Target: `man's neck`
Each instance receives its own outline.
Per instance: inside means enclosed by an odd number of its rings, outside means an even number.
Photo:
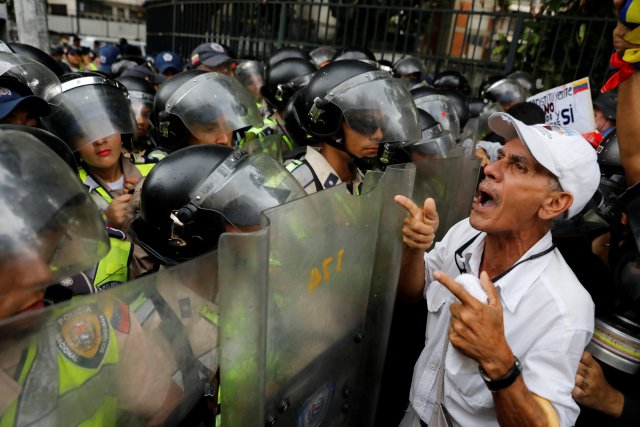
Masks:
[[[486,271],[489,277],[494,277],[502,273],[511,267],[547,233],[547,229],[543,227],[533,230],[529,229],[516,234],[488,234],[485,240],[484,249],[479,271]]]
[[[321,152],[322,155],[336,172],[341,181],[347,183],[351,183],[353,179],[353,174],[349,166],[349,154],[324,142]]]

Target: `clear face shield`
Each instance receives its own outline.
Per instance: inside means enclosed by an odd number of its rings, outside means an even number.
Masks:
[[[171,96],[166,105],[166,111],[179,117],[192,135],[199,140],[208,143],[212,143],[221,135],[245,128],[262,124],[262,119],[254,98],[240,83],[237,79],[217,73],[206,73],[198,76],[186,82]]]
[[[66,164],[34,137],[19,131],[1,131],[0,136],[0,244],[0,294],[5,295],[20,291],[24,294],[31,293],[48,285],[92,267],[108,253],[109,245],[105,228],[97,208],[86,190]]]
[[[238,65],[235,70],[235,76],[241,83],[256,99],[260,99],[260,89],[264,84],[264,80],[263,76],[264,72],[264,66],[257,61],[244,61]]]
[[[13,78],[25,85],[32,91],[34,95],[43,99],[50,104],[55,105],[59,103],[62,90],[60,82],[57,76],[47,67],[27,57],[16,54],[4,52],[0,52],[0,76],[4,76]]]
[[[410,156],[413,162],[428,158],[447,158],[452,149],[455,145],[455,140],[449,131],[444,130],[440,124],[422,131],[422,139],[413,143],[400,145]]]
[[[435,119],[439,122],[443,129],[449,131],[454,139],[458,139],[460,136],[460,122],[456,111],[451,101],[446,96],[440,95],[429,95],[414,100],[417,107],[427,112]]]
[[[257,227],[261,225],[261,213],[265,210],[291,201],[306,195],[304,190],[291,174],[280,164],[268,155],[261,153],[246,156],[241,152],[236,152],[230,156],[211,174],[202,182],[197,190],[191,196],[192,204],[199,209],[214,211],[220,214],[232,225],[238,228]]]
[[[147,133],[151,125],[150,117],[153,110],[154,96],[144,92],[134,91],[130,91],[129,94],[131,105],[138,127],[136,133],[136,137],[142,137]]]
[[[412,98],[407,88],[401,81],[392,78],[384,71],[377,70],[358,75],[340,84],[327,94],[324,100],[335,104],[341,110],[348,126],[353,130],[365,136],[376,136],[376,143],[406,142],[419,140],[421,136],[418,113]]]
[[[100,77],[91,76],[68,81],[63,84],[63,91],[60,104],[52,108],[52,113],[43,119],[45,126],[53,133],[71,146],[75,152],[83,146],[94,142],[111,135],[120,134],[134,134],[137,126],[127,92],[123,85],[115,81]]]

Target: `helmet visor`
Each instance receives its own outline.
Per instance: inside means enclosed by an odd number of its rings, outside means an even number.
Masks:
[[[63,86],[64,91],[62,95],[60,105],[52,107],[52,113],[43,120],[47,128],[53,133],[67,143],[76,151],[83,146],[114,134],[133,134],[136,129],[136,122],[127,93],[123,86],[111,80],[94,77],[85,77],[67,82]]]
[[[237,152],[230,156],[207,177],[191,197],[192,203],[202,209],[210,210],[220,213],[228,222],[237,227],[259,226],[261,223],[260,214],[265,210],[302,197],[307,194],[297,181],[284,167],[271,157],[263,153],[256,154],[240,157]]]
[[[442,130],[441,125],[437,125],[435,131],[433,128],[423,131],[421,140],[411,144],[403,145],[403,148],[411,155],[417,155],[441,158],[446,158],[451,150],[455,145],[455,140],[449,131]]]
[[[0,75],[14,78],[23,84],[29,87],[35,96],[39,97],[51,104],[57,104],[62,90],[60,82],[57,76],[47,67],[27,57],[20,55],[4,52],[0,52]]]
[[[109,246],[106,231],[98,210],[87,191],[67,165],[33,136],[17,131],[1,131],[0,136],[0,214],[3,220],[0,224],[0,295],[15,290],[12,280],[20,274],[24,280],[19,281],[24,288],[38,288],[78,273],[94,265],[107,253]],[[37,270],[48,274],[30,274]],[[24,265],[26,258],[30,263]]]
[[[415,103],[418,108],[422,109],[428,113],[439,122],[443,129],[450,131],[454,139],[457,139],[460,135],[460,124],[458,116],[452,102],[445,96],[440,95],[429,95],[415,100]]]
[[[150,120],[150,116],[152,111],[153,111],[154,97],[153,95],[142,92],[130,91],[129,94],[131,105],[134,115],[137,118],[142,117],[143,119]]]
[[[387,72],[377,70],[358,75],[340,84],[327,95],[325,99],[339,107],[349,127],[353,130],[369,137],[381,131],[381,138],[378,143],[417,141],[422,137],[417,109],[407,88],[400,80],[390,78]]]
[[[217,73],[207,73],[198,76],[182,84],[170,98],[166,106],[166,111],[179,117],[192,135],[203,142],[213,142],[218,136],[244,128],[258,125],[262,123],[262,119],[254,98],[240,83],[237,79]]]
[[[501,103],[515,103],[524,102],[530,95],[517,81],[509,79],[503,79],[494,83],[486,89],[483,95],[488,100]]]

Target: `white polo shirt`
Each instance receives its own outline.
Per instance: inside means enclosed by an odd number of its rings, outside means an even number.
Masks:
[[[592,335],[594,326],[594,304],[557,249],[545,255],[517,266],[496,283],[503,309],[505,335],[512,352],[522,362],[524,382],[530,391],[550,401],[558,414],[562,426],[573,426],[579,413],[579,408],[571,396],[579,360]],[[448,345],[445,363],[444,405],[458,426],[498,426],[492,395],[479,375],[478,363],[463,355],[451,346],[447,337],[450,320],[449,305],[456,299],[445,287],[433,279],[431,272],[439,269],[454,278],[460,273],[455,261],[455,251],[479,233],[466,219],[457,224],[425,255],[426,279],[425,295],[429,311],[426,332],[426,344],[415,366],[410,395],[410,401],[416,413],[426,423],[430,419],[437,392],[436,377],[440,366],[445,338]],[[467,272],[478,277],[486,233],[481,233],[462,253],[462,258],[458,257],[459,265],[464,258],[468,259]],[[521,260],[544,251],[553,244],[550,231],[524,255]]]

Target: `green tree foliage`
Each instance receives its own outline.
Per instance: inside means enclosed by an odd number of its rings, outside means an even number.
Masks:
[[[529,71],[542,78],[546,87],[552,87],[581,77],[590,76],[593,85],[597,86],[604,81],[611,48],[611,33],[615,25],[614,7],[610,1],[598,0],[546,0],[537,15],[515,14],[514,19],[521,19],[520,33],[511,35],[501,34],[497,43],[493,50],[493,54],[507,61],[512,41],[516,37],[517,48],[512,70]],[[603,24],[602,17],[611,17]]]

